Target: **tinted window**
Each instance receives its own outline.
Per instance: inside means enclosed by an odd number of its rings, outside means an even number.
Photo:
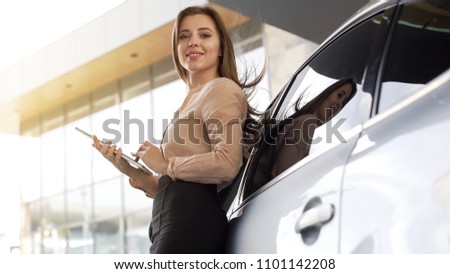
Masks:
[[[372,96],[373,86],[364,82],[367,78],[367,71],[376,71],[369,66],[377,66],[376,56],[382,51],[388,28],[389,13],[378,15],[356,27],[334,41],[317,55],[306,67],[297,73],[293,83],[279,109],[267,123],[261,144],[255,154],[250,171],[254,176],[250,175],[252,186],[247,189],[247,194],[252,193],[290,166],[299,161],[319,148],[337,142],[345,142],[342,136],[347,130],[361,123],[369,118],[372,102]],[[350,91],[348,86],[344,87],[338,83],[342,80],[356,83]],[[327,113],[326,117],[318,117],[319,113]]]
[[[395,29],[387,60],[383,78],[382,89],[378,110],[381,112],[417,91],[428,82],[450,67],[450,1],[432,1],[436,4],[423,3],[403,6],[398,20]]]

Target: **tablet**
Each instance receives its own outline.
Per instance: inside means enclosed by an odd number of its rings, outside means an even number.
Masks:
[[[148,174],[152,175],[153,173],[145,166],[141,164],[136,161],[131,157],[122,153],[121,157],[125,160],[132,166],[143,171]],[[92,140],[93,140],[93,136],[92,135],[77,127],[75,127],[76,130]],[[104,144],[104,142],[100,141],[100,143]]]

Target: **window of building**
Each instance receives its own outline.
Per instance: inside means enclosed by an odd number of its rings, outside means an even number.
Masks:
[[[91,186],[86,186],[78,189],[67,192],[67,197],[66,201],[67,205],[67,218],[66,222],[70,224],[75,223],[80,223],[87,222],[91,221],[93,213],[92,208],[92,195]]]
[[[177,80],[158,87],[154,89],[151,93],[153,104],[153,108],[152,125],[150,129],[151,134],[149,140],[158,146],[161,143],[164,131],[174,116],[174,114],[182,104],[185,97],[187,93],[186,84],[181,80]]]
[[[94,184],[93,194],[94,196],[94,217],[96,220],[110,217],[114,216],[118,216],[122,214],[122,188],[121,190],[122,185],[121,183],[122,177],[120,176],[113,179],[99,183]]]
[[[44,117],[43,127],[44,133],[41,137],[42,151],[41,157],[42,161],[40,161],[42,168],[42,192],[43,196],[47,197],[57,193],[63,192],[65,185],[65,154],[64,145],[65,139],[63,127],[64,121],[64,116],[62,109],[51,113],[46,114]],[[40,163],[32,163],[36,165]]]
[[[120,218],[114,218],[106,220],[97,222],[93,224],[94,238],[94,253],[99,254],[123,254],[123,236],[120,232]]]
[[[67,254],[86,254],[93,253],[93,239],[91,234],[89,225],[87,223],[71,227],[67,228],[68,234],[67,241],[68,239],[68,243]]]
[[[92,115],[90,116],[91,124],[91,133],[97,136],[99,139],[104,141],[111,140],[115,143],[120,142],[120,136],[117,134],[120,133],[120,109],[119,105],[120,101],[119,90],[119,86],[117,82],[114,82],[96,90],[91,96],[91,100],[92,108],[91,106]],[[110,163],[104,159],[104,158],[98,151],[94,151],[93,155],[92,176],[94,182],[97,182],[115,177],[120,175],[119,171]]]
[[[150,242],[148,236],[148,232],[149,224],[151,216],[151,210],[145,210],[126,216],[125,221],[125,234],[126,248],[125,252],[131,254],[145,254],[149,252]]]
[[[66,245],[66,239],[65,230],[62,228],[66,221],[65,216],[64,193],[60,193],[60,194],[49,197],[42,200],[42,218],[38,229],[41,234],[41,244],[43,249],[43,253],[54,254],[58,254],[65,253]]]

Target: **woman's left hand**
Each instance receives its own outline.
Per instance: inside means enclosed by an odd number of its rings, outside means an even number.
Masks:
[[[139,177],[135,179],[130,177],[129,180],[130,185],[134,188],[138,189],[142,191],[146,194],[146,196],[150,198],[154,198],[156,194],[157,186],[159,178],[159,176],[151,175],[142,172]]]
[[[162,152],[159,148],[148,141],[146,141],[141,145],[139,149],[136,153],[133,153],[134,156],[141,158],[146,165],[151,169],[156,172],[162,174],[167,174],[168,162],[164,157]]]

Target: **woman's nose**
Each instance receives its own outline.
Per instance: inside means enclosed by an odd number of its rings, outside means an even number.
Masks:
[[[197,42],[193,38],[191,39],[190,40],[188,46],[189,47],[193,47],[198,46]]]

